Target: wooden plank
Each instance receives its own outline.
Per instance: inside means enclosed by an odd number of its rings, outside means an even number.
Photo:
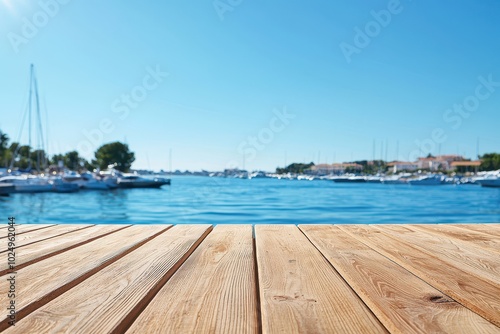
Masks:
[[[177,225],[97,273],[90,279],[86,280],[32,313],[5,332],[29,333],[122,333],[132,322],[158,291],[199,244],[211,230],[211,225]],[[178,300],[179,296],[172,296]]]
[[[218,225],[214,230],[165,285],[129,329],[126,333],[148,333],[153,332],[186,333],[254,333],[258,332],[257,297],[254,256],[252,234],[252,227],[248,225]]]
[[[417,225],[411,225],[411,228],[414,229],[420,230],[427,233],[432,233],[440,235],[444,237],[453,238],[475,246],[483,248],[487,251],[500,252],[500,239],[482,232],[478,232],[471,230],[460,228],[455,226],[451,226],[447,224],[421,224]]]
[[[52,226],[57,226],[54,224],[25,224],[21,225],[15,224],[15,231],[16,235],[18,235],[29,232],[34,231],[45,229]],[[7,230],[3,232],[5,233],[0,234],[0,239],[7,238],[8,236]]]
[[[498,333],[500,329],[494,325],[442,293],[397,264],[335,226],[327,225],[301,225],[300,228],[311,241],[328,260],[362,299],[387,329],[393,333]]]
[[[500,322],[500,286],[491,282],[465,272],[461,269],[447,263],[441,256],[422,251],[414,242],[410,243],[390,236],[383,232],[385,225],[380,229],[369,225],[338,225],[339,228],[349,233],[381,254],[389,258],[431,285],[481,316],[499,326]]]
[[[69,225],[56,225],[52,226],[39,230],[32,231],[30,232],[15,236],[15,249],[40,241],[52,238],[56,236],[63,235],[70,232],[90,227],[94,225]],[[8,251],[7,250],[8,241],[5,237],[4,239],[0,239],[0,254]]]
[[[399,240],[403,240],[418,247],[424,252],[430,255],[439,256],[447,265],[451,265],[469,274],[485,280],[490,280],[493,284],[500,283],[500,255],[492,253],[483,249],[463,242],[458,240],[415,230],[411,225],[386,225],[382,227],[378,226],[377,228],[382,229],[384,233],[390,234]]]
[[[274,333],[278,332],[287,333],[324,333],[328,332],[347,333],[382,333],[387,331],[372,313],[322,255],[294,225],[255,225],[255,233],[262,320],[262,332],[267,333]]]
[[[25,246],[16,252],[16,269],[20,269],[37,262],[56,255],[87,243],[130,226],[131,225],[101,225],[97,226],[94,226],[87,229],[80,230],[39,242]],[[6,261],[0,261],[0,276],[6,274],[8,270],[8,265]]]
[[[169,225],[136,225],[119,231],[88,243],[83,247],[78,247],[36,263],[24,268],[17,270],[16,281],[16,309],[18,322],[27,315],[86,279],[105,267],[132,251],[170,227]],[[8,291],[7,275],[0,277],[0,291]],[[0,305],[7,305],[9,301],[6,294],[0,294]],[[4,318],[0,323],[0,331],[8,328],[8,318]]]
[[[500,224],[446,224],[448,225],[468,230],[486,234],[498,241],[500,238]]]

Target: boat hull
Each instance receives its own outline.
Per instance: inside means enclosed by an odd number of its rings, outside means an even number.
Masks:
[[[477,180],[476,182],[480,184],[482,187],[499,188],[500,188],[500,179],[486,179],[482,180]]]
[[[15,191],[15,186],[12,184],[0,184],[0,196],[7,196],[11,193],[14,193]]]
[[[170,180],[145,180],[135,181],[122,180],[118,181],[118,187],[123,188],[159,188],[164,185],[170,185]]]

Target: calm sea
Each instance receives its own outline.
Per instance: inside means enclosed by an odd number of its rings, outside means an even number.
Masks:
[[[199,223],[222,224],[259,224],[264,223],[279,224],[356,223],[449,223],[500,222],[500,189],[487,188],[471,185],[418,186],[373,184],[336,184],[331,181],[307,181],[264,179],[249,180],[180,176],[173,178],[172,185],[157,189],[120,189],[112,191],[85,191],[69,194],[46,193],[38,194],[15,194],[8,197],[0,197],[0,212],[2,217],[15,216],[17,223],[79,223],[194,224]]]

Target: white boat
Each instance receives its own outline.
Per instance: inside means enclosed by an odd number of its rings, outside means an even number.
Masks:
[[[70,183],[77,184],[81,190],[108,190],[112,188],[111,182],[106,182],[101,178],[96,178],[93,173],[87,172],[80,174],[73,172],[68,172],[63,175],[62,179]]]
[[[440,185],[445,184],[444,181],[444,177],[439,175],[426,175],[428,176],[423,176],[416,179],[411,179],[407,182],[411,185]]]
[[[158,188],[164,185],[170,185],[171,181],[170,179],[157,177],[151,178],[146,178],[134,173],[121,173],[115,170],[115,172],[118,177],[118,187],[123,188]]]
[[[75,183],[64,181],[60,176],[49,179],[49,183],[51,183],[52,184],[54,193],[55,192],[62,193],[67,193],[76,192],[81,188]]]
[[[400,175],[393,175],[391,176],[382,178],[381,182],[384,184],[392,184],[390,185],[397,184],[408,184],[407,179]]]
[[[383,178],[381,176],[375,175],[370,176],[366,177],[366,182],[369,183],[381,183]]]
[[[366,182],[366,178],[363,176],[355,176],[343,175],[345,176],[341,176],[333,178],[333,182],[340,183],[364,183]]]
[[[25,176],[27,175],[15,176],[11,175],[0,178],[0,183],[6,184],[11,184],[15,186],[15,193],[32,193],[49,192],[53,190],[53,185],[45,178],[34,176]]]
[[[475,182],[479,184],[484,187],[500,187],[500,170],[496,171],[490,172],[485,173],[482,177],[476,178]]]

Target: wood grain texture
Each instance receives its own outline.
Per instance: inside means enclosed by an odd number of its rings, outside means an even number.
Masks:
[[[252,229],[251,225],[218,225],[160,291],[129,329],[126,333],[256,333],[258,329],[257,307]]]
[[[321,254],[309,241],[295,225],[255,225],[256,247],[262,318],[262,333],[325,333],[329,332],[344,333],[384,333],[386,330],[367,307]]]
[[[38,309],[7,330],[6,333],[122,333],[131,323],[159,290],[211,230],[211,225],[177,225],[95,274],[92,278],[84,281],[67,292]]]
[[[25,224],[21,225],[15,224],[15,230],[16,236],[25,233],[32,231],[35,231],[47,228],[53,226],[57,226],[53,224]],[[5,232],[0,234],[0,239],[6,238],[8,237],[8,233],[6,230]]]
[[[311,241],[328,260],[369,307],[386,328],[392,333],[499,333],[499,328],[442,293],[397,264],[335,226],[329,225],[301,225],[300,228]]]
[[[19,235],[16,235],[15,240],[16,249],[34,243],[68,233],[93,226],[94,225],[56,225],[41,229],[40,229],[26,233],[23,233]],[[2,239],[0,239],[0,254],[6,252],[8,243],[7,237]]]
[[[453,226],[460,227],[460,228],[474,231],[484,233],[494,238],[498,241],[500,238],[500,224],[450,224]]]
[[[114,233],[131,225],[99,225],[76,231],[32,244],[23,247],[16,252],[16,268],[19,269],[55,255],[62,253],[66,251],[102,237],[110,233]],[[6,261],[0,261],[0,276],[6,274],[8,270],[8,265]]]
[[[168,225],[135,225],[86,244],[82,247],[78,247],[21,269],[17,270],[16,289],[16,308],[18,321],[27,315],[81,282],[149,240],[169,227]],[[6,276],[0,277],[0,291],[7,291],[7,281]],[[9,323],[4,313],[0,325],[0,330],[6,329]],[[6,305],[9,301],[6,294],[0,294],[0,305]]]
[[[440,258],[448,264],[460,269],[465,272],[475,277],[485,280],[489,280],[494,284],[500,284],[500,254],[487,251],[482,248],[464,242],[459,240],[417,230],[413,226],[407,225],[389,225],[385,226],[377,226],[380,230],[395,237],[399,240],[403,240],[411,244],[430,255],[440,256]]]
[[[420,230],[427,233],[433,233],[448,238],[453,238],[474,246],[483,248],[486,251],[500,253],[500,239],[485,233],[461,228],[455,226],[451,226],[447,224],[423,224],[419,225],[411,225],[412,229]]]
[[[376,251],[389,258],[431,285],[481,316],[499,326],[500,322],[500,287],[498,283],[493,283],[489,280],[484,280],[450,264],[441,254],[433,254],[422,250],[418,245],[418,241],[408,242],[383,232],[387,225],[382,225],[381,229],[371,225],[338,225],[340,229],[349,233]]]

